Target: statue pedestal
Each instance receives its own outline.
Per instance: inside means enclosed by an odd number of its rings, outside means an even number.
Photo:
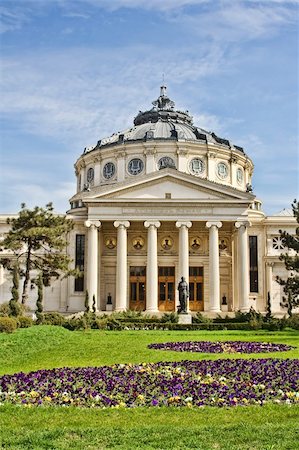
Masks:
[[[112,311],[113,309],[113,305],[111,304],[106,304],[106,311]]]
[[[188,313],[179,313],[178,316],[178,323],[181,324],[191,324],[192,322],[192,315]]]

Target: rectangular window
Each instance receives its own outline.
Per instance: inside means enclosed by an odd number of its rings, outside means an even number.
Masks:
[[[75,265],[77,269],[84,273],[84,268],[85,246],[85,235],[77,234],[76,237],[76,246],[75,261]],[[80,277],[75,279],[75,291],[78,292],[83,292],[84,290],[84,276]]]
[[[257,236],[249,236],[249,248],[250,270],[250,292],[254,293],[258,293],[258,245]]]

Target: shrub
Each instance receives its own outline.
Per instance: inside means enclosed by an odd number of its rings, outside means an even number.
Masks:
[[[62,326],[65,320],[65,319],[62,315],[57,312],[52,312],[50,313],[43,313],[43,317],[42,322],[44,325],[51,325]]]
[[[286,320],[286,325],[296,330],[299,330],[299,314],[293,314],[291,317]]]
[[[15,331],[17,327],[17,322],[14,318],[8,317],[0,317],[0,332],[11,333]]]
[[[18,320],[18,324],[19,328],[27,328],[31,327],[34,323],[33,319],[29,318],[31,317],[23,316],[19,316],[17,320]]]
[[[6,302],[0,305],[0,317],[8,317],[10,314],[10,307],[8,302]]]
[[[178,314],[174,312],[169,312],[171,313],[164,313],[160,320],[161,323],[178,323]]]
[[[82,330],[84,330],[88,328],[86,321],[86,320],[83,315],[82,317],[76,318],[72,318],[66,319],[62,325],[65,328],[71,331]]]
[[[207,324],[212,323],[212,319],[209,318],[203,315],[202,313],[198,312],[197,312],[195,316],[192,317],[192,323],[203,323]]]

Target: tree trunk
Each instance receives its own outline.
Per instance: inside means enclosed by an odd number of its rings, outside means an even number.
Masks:
[[[31,255],[31,245],[29,245],[26,260],[26,264],[25,277],[23,285],[22,298],[22,304],[25,305],[28,299],[28,286],[30,279],[30,275]]]

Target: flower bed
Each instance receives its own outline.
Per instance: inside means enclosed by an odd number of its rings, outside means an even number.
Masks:
[[[279,344],[258,342],[230,341],[220,342],[198,341],[188,341],[186,342],[174,342],[151,344],[147,346],[152,349],[169,350],[182,352],[185,351],[189,352],[212,353],[247,353],[252,354],[252,353],[275,352],[287,351],[296,348],[291,346],[283,344]]]
[[[84,407],[126,407],[149,406],[183,406],[196,407],[209,405],[216,406],[228,406],[258,404],[262,405],[267,402],[287,403],[291,404],[299,401],[299,360],[262,359],[256,360],[231,359],[194,361],[165,362],[136,365],[131,364],[97,367],[73,368],[63,368],[11,375],[0,376],[0,402],[7,402],[29,406],[36,405],[72,405]]]

